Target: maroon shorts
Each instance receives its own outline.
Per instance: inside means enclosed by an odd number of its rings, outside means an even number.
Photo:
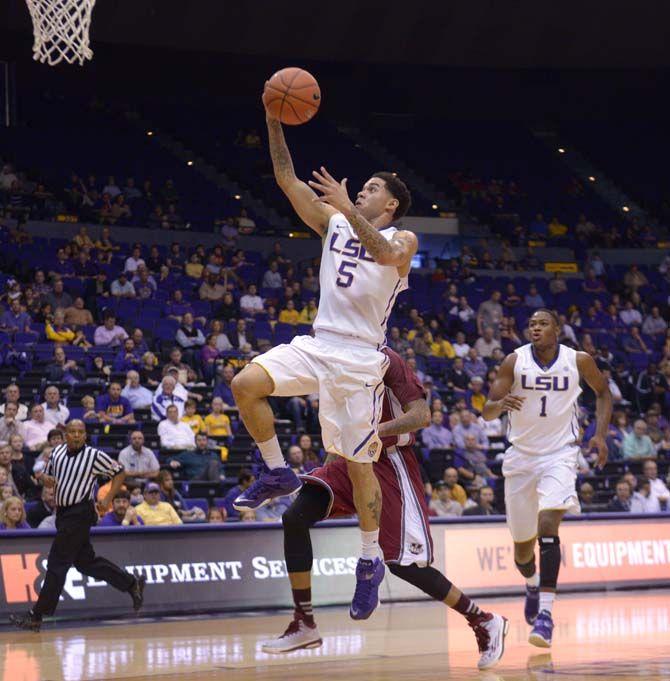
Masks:
[[[382,511],[380,523],[380,544],[386,562],[407,565],[415,563],[421,567],[433,562],[433,548],[428,519],[428,510],[424,496],[424,488],[417,460],[411,447],[391,447],[384,450],[378,461],[372,466],[379,481],[382,493]],[[340,457],[331,463],[315,469],[308,474],[300,476],[303,482],[322,485],[329,493],[331,498],[327,518],[355,515],[356,511],[354,506],[352,486],[347,471],[347,461]]]

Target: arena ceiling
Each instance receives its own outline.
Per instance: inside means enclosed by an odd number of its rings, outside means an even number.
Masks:
[[[629,0],[470,0],[461,3],[450,0],[401,2],[374,0],[288,0],[282,3],[275,0],[97,0],[92,31],[94,42],[150,46],[257,56],[289,56],[297,59],[347,62],[394,63],[486,68],[650,68],[670,66],[670,45],[667,36],[670,2],[659,0],[636,2]],[[30,24],[24,0],[1,0],[0,5],[0,29],[27,34]]]

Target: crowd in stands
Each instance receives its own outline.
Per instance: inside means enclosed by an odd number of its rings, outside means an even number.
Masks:
[[[254,356],[301,333],[309,333],[319,305],[318,261],[292,262],[276,242],[266,254],[237,250],[235,225],[225,222],[219,246],[124,244],[116,231],[122,216],[106,220],[100,238],[94,240],[82,225],[73,240],[34,238],[20,225],[0,229],[0,385],[0,457],[1,527],[49,527],[53,522],[53,495],[38,480],[69,419],[84,419],[92,443],[119,457],[128,473],[126,485],[101,523],[113,525],[167,524],[279,519],[290,500],[280,499],[256,513],[237,514],[231,500],[253,481],[260,462],[237,415],[231,387],[232,379]],[[515,229],[512,239],[463,246],[459,257],[440,262],[432,272],[410,274],[411,291],[400,298],[389,324],[388,344],[404,357],[424,383],[432,413],[431,424],[418,435],[416,450],[423,472],[431,513],[437,516],[484,515],[504,512],[500,469],[505,443],[505,420],[483,421],[481,411],[502,358],[526,341],[525,322],[534,309],[546,306],[560,314],[561,342],[591,354],[608,379],[616,407],[608,435],[610,462],[604,474],[594,470],[593,454],[584,447],[579,465],[579,493],[585,510],[659,512],[670,511],[666,478],[670,451],[670,333],[667,322],[670,285],[670,255],[657,267],[610,267],[593,251],[584,263],[584,278],[540,277],[541,264],[529,241],[576,237],[583,248],[618,243],[652,244],[646,229],[632,223],[615,239],[607,240],[583,217],[574,231],[539,216],[526,228]],[[298,472],[310,470],[324,459],[319,446],[318,394],[272,401],[288,463]],[[150,193],[151,184],[118,186],[112,177],[98,192],[103,205],[131,207]],[[594,395],[584,391],[580,416],[583,444],[589,441],[594,429]],[[97,184],[73,177],[67,196],[80,209]],[[10,189],[20,178],[6,165],[0,175],[0,191]],[[165,183],[160,200],[169,207],[179,205],[175,185]],[[207,499],[194,496],[197,489],[207,489]],[[505,276],[486,274],[501,269]]]

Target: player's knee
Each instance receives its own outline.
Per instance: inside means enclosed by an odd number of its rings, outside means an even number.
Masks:
[[[245,400],[262,398],[270,395],[273,389],[272,382],[266,372],[258,365],[250,364],[234,377],[231,383],[231,388],[237,404]]]
[[[349,477],[353,483],[362,482],[375,477],[372,464],[370,463],[363,463],[347,460],[347,469]]]

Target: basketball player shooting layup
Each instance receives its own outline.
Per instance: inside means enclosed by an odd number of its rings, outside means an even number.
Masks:
[[[380,543],[386,563],[392,573],[462,614],[475,634],[480,653],[478,667],[485,670],[498,662],[504,651],[504,638],[508,628],[507,620],[496,614],[484,612],[441,573],[431,566],[433,554],[428,515],[420,469],[413,449],[414,437],[410,433],[430,423],[430,413],[423,388],[414,374],[395,351],[383,348],[390,361],[384,377],[383,413],[378,432],[384,448],[373,468],[380,483],[383,501],[380,529]],[[285,557],[295,605],[294,618],[282,636],[261,645],[263,650],[268,653],[285,653],[299,649],[320,647],[322,640],[313,617],[311,601],[311,574],[313,559],[310,529],[316,522],[340,515],[351,515],[354,511],[352,487],[347,475],[345,459],[335,456],[334,460],[302,477],[306,482],[292,505],[283,516]]]
[[[350,612],[353,619],[367,619],[378,604],[378,588],[384,576],[384,565],[378,556],[382,494],[371,464],[379,458],[382,445],[377,433],[384,387],[383,377],[389,359],[379,350],[385,341],[386,323],[398,294],[407,288],[407,278],[418,243],[415,234],[395,228],[392,223],[405,215],[411,201],[407,186],[391,173],[377,173],[366,182],[353,204],[348,195],[346,178],[339,183],[322,167],[308,184],[297,179],[280,122],[267,114],[269,144],[276,180],[303,221],[324,239],[320,275],[321,300],[314,324],[315,336],[300,336],[254,359],[233,381],[232,388],[241,417],[270,470],[236,499],[234,505],[238,510],[259,508],[272,498],[296,492],[302,484],[285,462],[275,433],[273,413],[267,401],[267,396],[297,396],[318,392],[320,422],[325,450],[347,459],[347,473],[352,482],[354,503],[361,530],[362,550],[356,573],[357,584]]]
[[[528,642],[540,647],[551,647],[553,628],[552,611],[561,559],[558,531],[565,512],[579,513],[580,509],[575,487],[579,447],[578,398],[581,393],[580,380],[584,379],[596,394],[596,435],[590,440],[589,447],[598,450],[598,467],[604,466],[607,460],[606,434],[611,415],[612,401],[607,383],[591,356],[558,343],[560,328],[556,314],[541,308],[528,320],[531,343],[517,349],[504,359],[483,410],[484,420],[498,418],[505,411],[509,412],[508,439],[511,445],[506,452],[503,463],[507,520],[513,539],[516,566],[526,580],[525,618],[533,627]],[[536,574],[534,546],[537,536],[540,550],[540,574]]]

